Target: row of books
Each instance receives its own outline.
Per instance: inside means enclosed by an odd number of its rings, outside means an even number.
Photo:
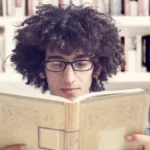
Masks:
[[[112,15],[119,15],[138,16],[149,16],[150,12],[150,0],[107,0],[0,0],[0,15],[3,16],[29,16],[35,14],[36,10],[36,6],[40,4],[52,4],[56,6],[64,5],[62,4],[68,5],[71,3],[72,3],[78,6],[79,5],[86,3],[88,3],[92,5],[94,7],[103,12],[108,13]]]
[[[150,35],[146,35],[142,36],[140,35],[138,35],[134,37],[121,37],[121,41],[124,47],[125,55],[125,57],[126,65],[122,67],[122,71],[129,72],[150,72]]]
[[[4,28],[0,28],[0,72],[5,72],[4,62],[5,58],[5,45],[4,42],[5,44],[4,37]]]
[[[126,63],[121,69],[122,72],[150,72],[150,35],[143,36],[139,35],[138,35],[134,37],[121,37],[121,41],[124,47],[125,55],[125,59]],[[2,28],[0,28],[0,72],[5,72],[6,69],[4,68],[10,65],[9,58],[4,64],[5,58],[6,60],[5,50],[5,46],[4,29]]]

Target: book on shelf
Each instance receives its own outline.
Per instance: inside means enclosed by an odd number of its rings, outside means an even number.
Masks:
[[[47,149],[56,150],[100,150],[98,149],[107,150],[142,150],[142,146],[134,143],[129,143],[125,141],[124,137],[130,134],[136,133],[145,134],[145,131],[148,124],[148,115],[150,100],[150,91],[145,90],[141,89],[127,89],[129,90],[111,91],[107,91],[101,92],[91,93],[81,96],[77,98],[72,101],[64,98],[49,95],[49,97],[45,98],[28,95],[19,95],[4,93],[0,93],[0,147],[4,147],[10,145],[18,143],[24,143],[28,145],[28,149],[37,150]]]
[[[149,9],[150,1],[148,0],[138,0],[138,15],[141,16],[149,16]]]
[[[40,0],[40,2],[38,3],[45,4],[53,4],[54,6],[58,6],[59,3],[58,0],[50,0],[52,1],[48,0]],[[67,0],[63,0],[65,1]]]
[[[1,0],[2,8],[2,16],[7,16],[7,9],[6,11],[7,5],[6,0]]]
[[[25,5],[27,1],[28,0],[1,0],[1,3],[0,4],[3,4],[1,5],[2,7],[2,16],[25,16]]]
[[[143,62],[142,60],[144,66],[146,67],[146,71],[149,72],[150,72],[150,35],[146,35],[142,37],[143,43],[144,44],[143,47],[142,51],[143,57],[142,56],[143,60],[142,58]]]
[[[130,0],[130,16],[138,16],[138,1],[136,0]]]
[[[0,0],[0,15],[3,16],[29,16],[35,14],[36,10],[36,6],[40,4],[52,4],[56,6],[64,5],[62,4],[68,5],[71,3],[72,3],[78,6],[79,5],[86,3],[86,2],[91,4],[92,6],[96,8],[100,11],[102,12],[109,13],[112,15],[118,15],[137,16],[149,16],[150,6],[149,8],[150,2],[149,0],[107,0]]]
[[[110,14],[113,15],[120,15],[121,13],[121,0],[111,0],[110,3]]]
[[[4,59],[5,61],[5,45],[4,32],[4,28],[0,28],[0,73],[3,72],[5,72]]]
[[[71,1],[69,0],[59,0],[59,6],[64,5],[70,5]]]
[[[150,45],[149,47],[150,39],[150,35],[138,35],[140,34],[131,37],[127,36],[123,37],[125,36],[120,37],[121,41],[122,44],[124,48],[125,57],[125,61],[126,63],[124,67],[123,65],[121,71],[126,72],[132,72],[130,73],[137,72],[150,72]]]
[[[80,6],[81,4],[81,0],[71,0],[70,3],[76,5],[76,6]]]
[[[126,16],[130,16],[130,0],[125,0],[124,3],[124,15]]]
[[[127,63],[126,70],[128,72],[142,72],[142,42],[141,37],[143,36],[139,35],[137,35],[133,37],[126,37],[125,40],[126,40],[125,43],[126,47],[125,49],[127,57],[126,56],[127,60],[126,58]]]

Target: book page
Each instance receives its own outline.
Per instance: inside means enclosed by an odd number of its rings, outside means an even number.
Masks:
[[[47,100],[45,101],[49,100],[47,101],[62,102],[71,103],[71,101],[65,98],[57,96],[51,95],[49,94],[51,93],[39,94],[40,93],[34,94],[21,92],[13,93],[0,92],[0,95],[11,95],[17,97],[22,97],[27,98],[31,100],[36,100],[34,99],[39,100]]]
[[[145,91],[145,89],[135,88],[136,89],[132,89],[118,90],[104,91],[99,92],[95,92],[86,94],[75,99],[74,102],[77,102],[92,98],[93,97],[98,97],[96,96],[101,97],[110,95],[125,94],[136,93],[140,92]]]
[[[133,144],[129,143],[127,143],[124,139],[124,137],[130,134],[137,133],[141,134],[145,134],[145,130],[148,124],[148,114],[150,101],[149,96],[148,94],[141,94],[135,95],[137,94],[133,95],[113,97],[111,100],[106,99],[109,97],[102,98],[104,99],[99,101],[100,100],[91,101],[87,103],[83,102],[81,105],[80,132],[80,150],[92,150],[90,149],[98,150],[102,149],[103,150],[142,150],[142,146],[134,143]]]
[[[43,150],[41,149],[49,150],[47,149],[56,150],[60,150],[64,149],[65,127],[65,110],[64,103],[60,102],[47,101],[36,99],[32,100],[29,98],[21,96],[14,96],[10,95],[0,94],[0,148],[4,147],[18,143],[23,143],[27,144],[28,149],[33,150]]]

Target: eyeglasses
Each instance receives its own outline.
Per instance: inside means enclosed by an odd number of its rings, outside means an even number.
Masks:
[[[91,60],[80,60],[71,62],[59,61],[51,60],[53,61],[45,61],[44,63],[47,70],[53,72],[59,72],[64,71],[67,66],[67,65],[71,65],[71,66],[74,71],[78,71],[82,72],[90,70],[93,66],[93,64]]]

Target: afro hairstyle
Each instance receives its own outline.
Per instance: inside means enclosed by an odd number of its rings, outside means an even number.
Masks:
[[[15,47],[12,51],[10,58],[12,65],[16,71],[22,74],[23,79],[26,79],[26,84],[33,85],[37,88],[41,89],[43,93],[49,89],[46,79],[41,79],[39,75],[40,72],[44,72],[44,67],[43,63],[45,58],[45,52],[48,48],[51,52],[56,50],[64,54],[69,55],[73,52],[81,48],[85,54],[90,57],[93,61],[95,71],[99,63],[102,67],[102,70],[97,80],[93,77],[92,82],[90,89],[90,92],[94,92],[104,90],[104,82],[108,80],[108,78],[117,73],[119,68],[124,64],[124,52],[123,47],[120,42],[119,31],[115,24],[115,21],[107,14],[102,13],[90,6],[80,5],[82,6],[76,6],[72,4],[68,6],[61,6],[57,7],[50,4],[45,4],[37,6],[36,14],[25,19],[16,30],[14,38],[15,42]]]

